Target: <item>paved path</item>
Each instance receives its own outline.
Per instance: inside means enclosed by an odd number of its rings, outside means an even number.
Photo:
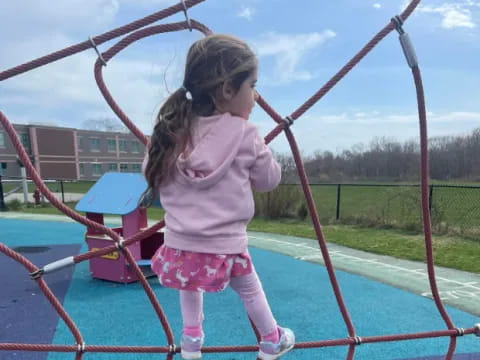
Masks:
[[[432,298],[430,289],[426,264],[374,254],[329,243],[327,245],[332,262],[336,269],[359,275],[415,293],[425,297]],[[480,316],[480,275],[436,266],[435,270],[437,282],[442,301],[445,303],[473,314]],[[317,241],[311,239],[299,238],[274,234],[250,232],[249,237],[250,245],[289,255],[301,260],[322,264],[324,263]]]
[[[431,298],[429,282],[425,264],[391,257],[373,254],[333,244],[327,244],[334,268],[359,275],[415,293],[425,297]],[[476,315],[480,317],[480,274],[471,273],[440,267],[435,267],[436,277],[442,300],[447,304]],[[320,264],[324,263],[316,240],[267,233],[249,232],[249,245],[288,255],[301,260]],[[50,221],[73,221],[66,216],[48,215],[38,215],[22,213],[7,212],[0,214],[0,218],[28,219]],[[114,224],[119,222],[119,218],[107,218],[104,223]]]

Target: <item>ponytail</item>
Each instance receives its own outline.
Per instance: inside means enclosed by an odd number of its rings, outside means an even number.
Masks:
[[[154,199],[158,185],[166,181],[170,180],[178,157],[185,149],[191,140],[192,106],[192,94],[183,86],[170,95],[159,111],[148,149],[148,161],[144,171],[145,177],[147,181],[147,188],[143,194],[141,202],[144,207],[151,205]]]

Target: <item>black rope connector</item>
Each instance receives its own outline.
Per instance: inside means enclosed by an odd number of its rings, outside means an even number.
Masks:
[[[32,280],[36,280],[40,278],[43,275],[44,271],[43,269],[39,269],[35,271],[30,273],[30,276]]]
[[[397,31],[401,35],[405,33],[404,28],[403,30],[403,25],[404,23],[402,18],[398,15],[397,15],[390,20],[394,23],[394,24]]]
[[[177,350],[177,348],[175,344],[171,344],[170,346],[169,344],[169,353],[172,354],[176,354]]]
[[[354,343],[357,347],[358,346],[362,344],[362,340],[360,336],[355,336],[354,338],[353,336]]]
[[[477,337],[480,337],[480,323],[478,323],[474,325],[474,330],[475,328],[474,332]]]
[[[115,245],[118,250],[123,251],[125,247],[123,243],[124,243],[124,240],[122,239],[120,239],[119,242],[115,242]]]
[[[107,63],[98,49],[97,46],[94,41],[92,37],[89,37],[89,41],[92,47],[95,51],[103,66],[107,66]]]
[[[77,353],[81,354],[85,352],[85,348],[86,346],[85,342],[80,343],[82,344],[77,344]]]
[[[289,127],[294,124],[295,119],[294,119],[290,116],[286,116],[283,120],[287,125],[287,127]]]

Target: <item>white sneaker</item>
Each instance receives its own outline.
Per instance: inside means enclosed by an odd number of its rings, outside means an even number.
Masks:
[[[267,341],[261,341],[259,345],[260,349],[258,355],[259,359],[264,360],[273,360],[278,359],[293,348],[295,344],[295,336],[292,330],[285,328],[279,328],[280,338],[278,343],[275,343]]]
[[[203,345],[204,340],[204,336],[203,331],[201,337],[194,337],[182,334],[181,341],[181,355],[182,359],[190,360],[197,359],[201,359],[202,355],[201,352],[201,348]]]

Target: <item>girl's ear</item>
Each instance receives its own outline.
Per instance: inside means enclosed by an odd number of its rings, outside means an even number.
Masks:
[[[235,94],[234,90],[230,82],[231,81],[225,81],[222,86],[221,89],[223,98],[227,101],[229,101],[232,99]]]

